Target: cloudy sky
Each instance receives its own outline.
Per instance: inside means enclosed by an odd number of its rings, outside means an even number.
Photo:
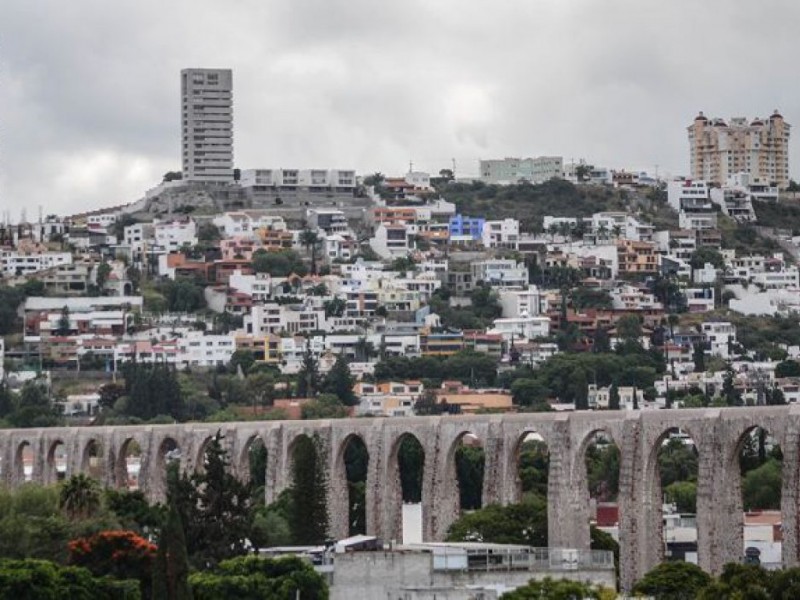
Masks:
[[[413,161],[415,168],[437,172],[456,159],[458,175],[476,175],[478,158],[556,154],[601,165],[684,173],[688,162],[685,129],[699,109],[711,116],[765,116],[778,107],[789,122],[800,125],[800,83],[795,72],[800,49],[800,3],[795,0],[506,0],[114,0],[3,0],[0,17],[0,210],[17,219],[25,206],[32,218],[41,204],[47,213],[68,213],[136,200],[167,171],[180,169],[179,124],[179,71],[186,67],[228,67],[234,70],[235,158],[236,167],[334,167],[399,174]],[[792,176],[797,177],[800,158],[795,139],[792,143]]]

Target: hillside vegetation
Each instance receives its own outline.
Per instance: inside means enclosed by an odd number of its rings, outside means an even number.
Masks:
[[[501,219],[513,217],[519,219],[522,230],[541,232],[543,217],[547,215],[559,217],[588,217],[597,212],[606,211],[627,210],[626,193],[611,188],[595,186],[576,186],[569,182],[561,180],[552,180],[539,185],[523,184],[506,186],[488,185],[481,182],[474,182],[470,184],[449,184],[440,188],[441,195],[447,200],[456,204],[460,214],[491,219]]]

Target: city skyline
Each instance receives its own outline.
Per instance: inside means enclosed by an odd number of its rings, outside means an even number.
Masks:
[[[800,8],[781,1],[760,16],[743,3],[708,2],[699,7],[686,1],[650,7],[624,0],[595,7],[585,2],[508,3],[477,11],[456,3],[374,6],[369,3],[250,3],[234,11],[211,5],[192,11],[186,3],[163,7],[147,2],[120,9],[82,1],[68,8],[52,2],[35,8],[12,0],[0,27],[5,43],[4,83],[0,88],[0,112],[4,124],[0,147],[0,205],[16,219],[24,207],[31,218],[40,204],[46,212],[65,213],[117,205],[136,200],[167,171],[180,169],[179,89],[176,82],[179,71],[192,66],[231,68],[236,78],[236,167],[354,168],[359,172],[401,173],[413,161],[415,168],[436,172],[456,159],[458,174],[478,175],[478,159],[559,154],[567,162],[583,158],[604,166],[654,170],[657,164],[661,174],[689,174],[689,150],[684,129],[699,111],[725,118],[739,116],[767,118],[775,107],[793,124],[800,106],[786,77],[798,44],[789,28]],[[798,156],[790,142],[790,174],[796,174]],[[700,51],[692,41],[700,34],[707,38]],[[772,19],[778,8],[785,18]]]

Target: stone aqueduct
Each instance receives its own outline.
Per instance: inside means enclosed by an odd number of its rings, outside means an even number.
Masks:
[[[738,456],[746,434],[758,426],[765,428],[781,446],[784,458],[782,486],[783,564],[798,565],[798,505],[800,434],[800,406],[752,408],[460,416],[111,427],[57,428],[0,431],[2,478],[11,487],[24,481],[23,454],[27,445],[33,456],[32,480],[46,482],[57,480],[53,448],[62,443],[68,454],[66,475],[87,471],[91,455],[101,456],[103,468],[99,475],[109,487],[126,484],[125,447],[134,440],[141,449],[140,486],[151,499],[163,498],[165,452],[176,445],[180,449],[182,469],[197,469],[207,442],[220,429],[238,475],[247,476],[249,446],[260,437],[267,449],[266,496],[269,502],[290,484],[292,447],[300,435],[318,435],[328,468],[331,536],[346,537],[348,511],[344,451],[352,436],[360,436],[369,453],[366,495],[367,532],[388,540],[401,540],[401,495],[397,452],[404,436],[413,435],[425,450],[422,501],[424,539],[440,541],[459,512],[458,486],[455,470],[455,451],[465,433],[478,435],[486,452],[482,504],[515,502],[520,496],[517,462],[520,443],[529,433],[538,433],[548,445],[550,456],[548,494],[549,542],[552,547],[589,548],[589,497],[584,455],[596,432],[604,432],[620,448],[619,499],[622,586],[626,588],[663,558],[661,494],[657,463],[659,447],[670,431],[679,428],[691,436],[699,454],[697,509],[699,565],[716,574],[726,562],[741,560],[743,544],[741,487]]]

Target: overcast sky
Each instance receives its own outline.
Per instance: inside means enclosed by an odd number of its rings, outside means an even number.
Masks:
[[[778,107],[789,123],[800,125],[800,83],[795,72],[800,49],[800,3],[795,0],[482,0],[159,0],[3,0],[0,10],[0,206],[16,220],[25,206],[31,219],[42,204],[46,213],[65,213],[134,201],[167,171],[180,169],[179,122],[179,71],[186,67],[230,67],[234,74],[235,163],[237,167],[355,168],[359,173],[401,174],[413,160],[415,169],[437,172],[456,159],[458,175],[475,175],[479,158],[554,154],[604,165],[682,174],[689,168],[686,129],[699,109],[709,116],[766,116]],[[791,174],[797,178],[799,158],[795,139],[791,145]]]

